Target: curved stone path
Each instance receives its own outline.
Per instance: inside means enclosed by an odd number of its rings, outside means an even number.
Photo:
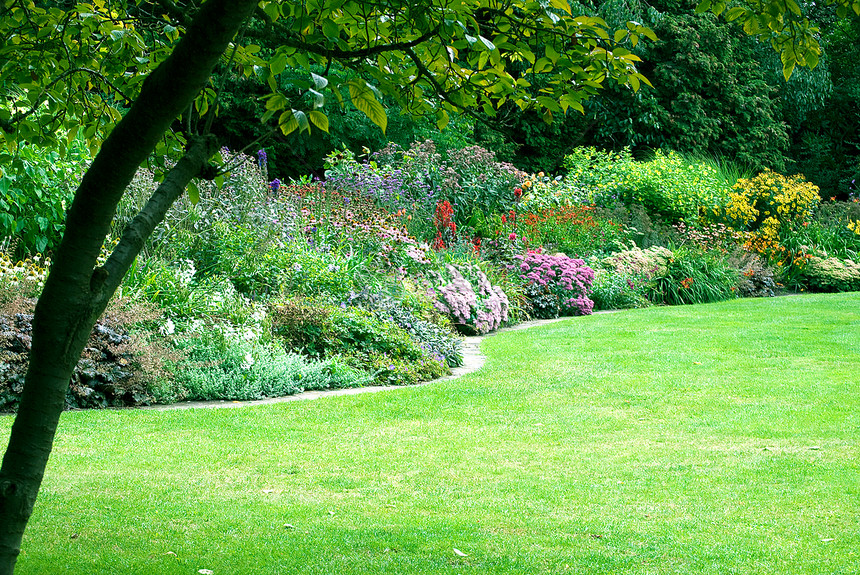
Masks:
[[[480,345],[484,338],[503,332],[520,330],[557,322],[571,318],[564,317],[552,319],[528,321],[498,330],[494,332],[480,336],[465,337],[462,348],[463,354],[463,363],[460,367],[452,368],[451,374],[443,377],[409,386],[368,386],[364,387],[304,392],[288,396],[245,401],[218,400],[214,401],[192,401],[166,405],[141,406],[137,409],[164,410],[205,408],[232,408],[316,399],[326,397],[361,394],[416,387],[457,378],[469,373],[477,371],[484,365],[486,358],[480,351]]]

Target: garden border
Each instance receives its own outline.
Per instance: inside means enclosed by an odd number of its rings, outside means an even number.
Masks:
[[[368,386],[364,387],[313,391],[308,391],[288,396],[242,401],[221,400],[180,402],[171,404],[132,407],[131,409],[140,409],[161,411],[187,409],[236,408],[315,399],[327,397],[354,395],[417,387],[447,380],[455,379],[478,370],[485,364],[487,357],[480,352],[480,344],[484,339],[506,331],[515,331],[549,324],[573,318],[574,316],[549,319],[532,320],[506,327],[484,335],[465,337],[463,343],[463,365],[451,369],[451,374],[436,379],[405,386]],[[621,310],[607,310],[594,313],[607,313]]]

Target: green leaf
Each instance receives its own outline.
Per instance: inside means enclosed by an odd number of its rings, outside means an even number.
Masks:
[[[709,0],[702,0],[697,6],[695,10],[698,13],[703,13],[707,11],[711,8],[711,1]]]
[[[550,0],[550,5],[555,8],[559,9],[565,12],[569,15],[571,15],[571,9],[569,5],[566,0]]]
[[[448,124],[450,119],[448,113],[444,110],[438,110],[436,116],[436,122],[438,130],[444,130]]]
[[[269,67],[273,75],[278,75],[282,73],[285,69],[287,64],[287,57],[283,54],[279,54],[270,62]]]
[[[321,130],[327,133],[329,132],[329,120],[326,114],[317,110],[307,112],[311,123]]]
[[[313,80],[315,86],[317,90],[323,90],[329,83],[327,79],[312,72],[311,71],[311,76]]]
[[[193,205],[198,204],[200,199],[199,190],[195,180],[190,180],[187,186],[187,190],[189,199]]]
[[[784,0],[786,5],[791,12],[798,16],[802,14],[800,6],[793,0]]]
[[[279,116],[279,126],[283,135],[288,135],[299,128],[299,123],[293,114],[293,110],[286,110]]]
[[[273,111],[278,111],[288,106],[289,102],[287,98],[283,94],[278,93],[271,95],[266,104],[266,109]]]
[[[496,50],[496,46],[491,41],[486,38],[482,36],[477,37],[481,43],[487,50],[491,51]]]
[[[726,21],[733,21],[740,17],[744,15],[746,11],[746,9],[742,7],[733,7],[726,11],[725,16]]]
[[[363,113],[385,133],[387,126],[387,118],[384,108],[377,99],[373,92],[363,80],[351,80],[348,85],[351,100],[354,106]]]

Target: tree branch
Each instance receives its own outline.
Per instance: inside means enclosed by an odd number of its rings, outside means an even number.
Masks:
[[[98,299],[109,299],[117,288],[136,257],[142,249],[146,240],[163,219],[168,210],[184,191],[191,179],[199,175],[218,148],[218,140],[213,134],[191,137],[187,151],[167,174],[145,205],[126,227],[119,242],[111,255],[102,267],[103,273],[98,274],[102,279],[96,283],[91,280],[91,289],[95,291],[94,296]]]
[[[327,48],[311,43],[304,42],[294,38],[285,37],[278,39],[282,45],[316,54],[330,59],[345,60],[352,60],[361,59],[385,52],[409,50],[427,41],[439,32],[440,25],[410,41],[378,45],[356,50],[343,50],[339,48]]]

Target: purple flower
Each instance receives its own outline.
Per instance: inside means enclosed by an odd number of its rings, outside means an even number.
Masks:
[[[267,155],[264,149],[260,149],[257,153],[257,156],[258,164],[261,168],[262,167],[267,164]]]
[[[281,185],[281,183],[279,179],[275,179],[271,182],[270,183],[270,187],[273,192],[277,192],[279,189]]]

